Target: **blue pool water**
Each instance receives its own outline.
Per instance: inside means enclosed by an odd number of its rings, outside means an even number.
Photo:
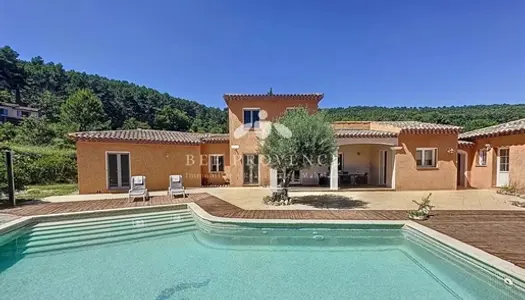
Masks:
[[[146,214],[37,224],[4,237],[0,252],[0,299],[428,299],[525,299],[523,292],[517,285],[511,286],[504,284],[502,278],[480,270],[454,253],[449,253],[421,237],[400,228],[351,229],[301,228],[216,227],[196,221],[187,210]]]

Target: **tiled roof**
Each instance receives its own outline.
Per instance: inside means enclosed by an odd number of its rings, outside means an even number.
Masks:
[[[38,112],[39,110],[40,109],[30,107],[22,106],[21,106],[17,104],[12,103],[0,102],[0,106],[9,107],[15,108],[16,109],[32,111]]]
[[[209,134],[185,132],[156,130],[142,129],[138,129],[136,130],[120,130],[98,131],[77,132],[69,134],[70,137],[75,140],[100,141],[128,141],[139,142],[162,143],[191,144],[195,144],[217,142],[223,142],[228,140],[228,134]]]
[[[514,134],[525,133],[525,119],[521,119],[505,123],[496,125],[475,130],[463,133],[458,136],[462,139],[472,139],[484,137],[488,137],[504,135],[509,135]]]
[[[398,134],[394,132],[374,130],[358,129],[338,129],[336,130],[335,131],[336,137],[341,138],[379,138],[396,137],[399,135]]]
[[[212,134],[206,133],[208,134],[203,134],[202,138],[201,136],[201,141],[205,143],[218,143],[229,142],[229,134]]]
[[[424,131],[425,132],[448,133],[458,133],[461,131],[462,127],[450,125],[430,123],[421,122],[417,121],[376,121],[378,122],[373,122],[381,125],[385,125],[394,127],[398,128],[403,132],[407,132],[412,133]]]
[[[458,146],[462,148],[467,148],[472,147],[476,144],[474,143],[469,141],[459,140],[458,141]]]
[[[266,94],[224,94],[223,98],[226,102],[240,100],[261,100],[265,101],[276,100],[280,100],[303,101],[311,101],[313,100],[318,102],[324,98],[324,94],[320,93],[308,93],[306,94],[274,94],[270,95]]]

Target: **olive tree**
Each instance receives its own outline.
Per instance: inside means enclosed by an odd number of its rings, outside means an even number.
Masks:
[[[265,138],[259,138],[259,152],[264,158],[265,162],[269,168],[276,169],[282,176],[279,183],[280,189],[272,193],[272,200],[288,200],[288,189],[292,174],[295,171],[317,166],[329,166],[332,161],[334,152],[336,151],[336,140],[333,129],[323,113],[309,114],[307,110],[303,108],[297,109],[289,110],[275,122],[261,127],[266,130]]]

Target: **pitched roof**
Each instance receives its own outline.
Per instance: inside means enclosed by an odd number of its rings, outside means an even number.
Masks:
[[[39,110],[40,109],[29,107],[23,106],[17,105],[19,104],[12,103],[0,102],[0,106],[9,107],[11,107],[15,109],[25,110],[38,112]]]
[[[69,134],[69,137],[76,141],[125,141],[140,142],[186,144],[195,144],[221,142],[228,141],[228,134],[217,134],[197,133],[172,131],[141,129],[137,129],[135,130],[119,130],[97,131],[77,132]]]
[[[264,101],[279,100],[302,101],[316,101],[318,102],[324,98],[324,94],[320,93],[307,93],[303,94],[274,94],[270,95],[266,94],[224,94],[223,97],[227,104],[229,101],[248,100],[260,100]]]
[[[458,141],[458,146],[462,148],[467,148],[472,147],[476,144],[474,143],[469,141],[459,140]]]
[[[458,133],[461,131],[462,127],[450,125],[432,123],[428,123],[416,121],[379,121],[375,122],[372,122],[381,125],[391,126],[400,129],[401,132],[414,133],[420,132],[422,131],[426,132],[445,133]]]
[[[525,119],[520,119],[514,121],[483,128],[463,133],[458,136],[462,139],[472,139],[486,137],[490,137],[504,135],[510,135],[514,134],[525,133]]]
[[[360,129],[336,129],[335,132],[336,137],[341,138],[377,138],[396,137],[399,135],[398,134],[394,132],[374,130]]]

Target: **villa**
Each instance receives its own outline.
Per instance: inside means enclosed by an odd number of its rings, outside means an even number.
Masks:
[[[454,190],[460,188],[487,188],[511,185],[521,186],[525,178],[525,119],[463,133],[461,127],[412,121],[346,121],[332,123],[339,148],[330,167],[314,167],[296,172],[293,176],[291,184],[309,186],[325,186],[331,189],[362,187],[381,187],[394,190]],[[279,94],[269,95],[225,94],[224,99],[228,107],[229,119],[229,134],[212,134],[138,129],[83,132],[71,133],[70,137],[76,141],[77,149],[79,190],[81,194],[125,191],[129,188],[131,175],[143,175],[147,177],[148,190],[167,190],[169,174],[182,174],[186,188],[208,185],[251,186],[277,186],[279,175],[277,171],[269,169],[257,153],[258,144],[257,137],[261,122],[273,121],[290,109],[303,107],[311,113],[317,112],[319,103],[323,98],[323,94]]]

